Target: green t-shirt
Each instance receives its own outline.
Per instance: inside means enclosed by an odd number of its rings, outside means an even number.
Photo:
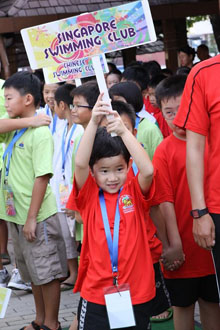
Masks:
[[[5,178],[5,164],[7,164],[7,156],[2,168],[1,186],[0,193],[0,218],[17,224],[24,225],[26,221],[31,201],[33,186],[36,178],[48,174],[53,174],[52,166],[53,150],[53,139],[48,127],[44,126],[45,127],[33,128],[28,128],[26,132],[22,135],[14,145],[10,165],[8,179],[8,184],[12,189],[14,196],[14,201],[16,212],[16,216],[8,216],[6,213],[3,186]],[[56,201],[50,186],[48,185],[42,204],[37,217],[37,222],[43,221],[57,212]],[[0,143],[4,142],[7,146],[14,136],[14,132],[9,132],[11,133],[0,134]]]
[[[145,119],[142,119],[138,126],[137,135],[137,140],[142,144],[150,159],[152,160],[153,158],[154,153],[157,147],[161,142],[163,138],[162,134],[159,128],[155,124],[150,122],[147,118],[143,118]]]
[[[4,90],[2,89],[2,85],[3,85],[5,81],[0,79],[0,118],[5,115],[6,111],[4,104],[5,101],[4,96]],[[0,146],[0,171],[2,167],[2,161],[3,151],[3,147],[1,143]]]

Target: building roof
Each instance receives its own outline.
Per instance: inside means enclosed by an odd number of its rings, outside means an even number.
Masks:
[[[77,0],[0,0],[0,17],[9,16],[18,16],[22,17],[27,16],[47,15],[58,14],[73,13],[77,15],[84,12],[90,12],[119,5],[130,2],[135,0],[78,0]],[[176,3],[193,2],[197,2],[200,0],[149,0],[150,5],[154,6],[159,5]]]

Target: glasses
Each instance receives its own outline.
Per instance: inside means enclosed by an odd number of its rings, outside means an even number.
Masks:
[[[178,112],[167,112],[165,113],[164,111],[163,115],[166,119],[170,120],[174,119],[177,113]]]
[[[71,104],[70,106],[70,110],[76,109],[77,110],[80,108],[87,108],[92,109],[93,107],[85,105],[75,105]]]

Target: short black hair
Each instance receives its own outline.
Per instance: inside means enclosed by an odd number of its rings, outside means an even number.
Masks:
[[[149,77],[149,75],[142,65],[132,65],[134,66],[130,66],[126,67],[126,68],[122,74],[122,79],[126,80],[127,81],[131,81],[136,82],[140,87],[142,92],[144,90],[148,87]]]
[[[93,108],[95,104],[100,93],[99,88],[97,82],[93,81],[89,81],[75,88],[72,92],[73,99],[76,96],[83,96],[90,107]]]
[[[57,89],[55,93],[55,100],[58,105],[62,101],[69,106],[69,105],[73,103],[73,99],[72,92],[74,90],[75,86],[71,84],[64,84]]]
[[[111,99],[114,99],[114,96],[120,96],[124,97],[127,102],[128,103],[132,105],[135,111],[135,112],[139,112],[142,110],[143,106],[143,99],[141,91],[135,83],[131,81],[127,81],[125,82],[121,82],[112,86],[109,90],[109,94]]]
[[[135,110],[131,104],[120,101],[112,101],[112,109],[116,111],[117,111],[120,116],[124,114],[128,116],[131,122],[133,130],[135,128],[136,118]]]
[[[160,108],[161,108],[161,101],[166,100],[168,100],[173,97],[175,98],[181,95],[183,92],[187,76],[185,75],[174,75],[172,76],[167,78],[160,82],[158,86],[156,88],[155,94],[157,103]]]
[[[91,155],[89,163],[90,168],[93,169],[94,164],[99,160],[103,158],[113,157],[115,156],[122,155],[127,164],[129,163],[130,158],[130,154],[121,138],[122,137],[116,136],[117,137],[112,137],[110,133],[107,132],[106,127],[99,127],[97,130],[95,138]]]
[[[178,52],[182,52],[188,55],[192,55],[192,60],[194,60],[195,54],[196,54],[195,49],[189,46],[189,45],[185,45],[187,46],[181,47],[178,51]]]
[[[188,75],[190,72],[191,70],[192,69],[186,66],[181,66],[183,67],[179,67],[176,71],[176,75]]]
[[[148,86],[149,87],[153,88],[155,89],[160,82],[166,78],[167,77],[163,74],[158,74],[160,75],[153,76],[150,80]]]
[[[121,78],[122,74],[120,70],[116,69],[111,71],[106,75],[106,80],[107,78],[107,77],[113,74],[120,76],[119,77],[119,81]]]
[[[24,95],[30,94],[32,95],[34,99],[34,104],[36,108],[39,104],[41,99],[41,83],[38,77],[32,73],[25,71],[19,71],[21,72],[17,72],[8,78],[3,85],[2,88],[13,88],[19,92],[21,96],[26,96]]]
[[[208,52],[209,52],[209,47],[205,44],[200,44],[197,48],[197,52],[198,50],[198,49],[202,49]]]
[[[148,72],[150,79],[156,75],[160,74],[161,73],[161,69],[160,65],[157,61],[153,60],[147,62],[143,62],[143,66],[146,71]]]
[[[109,68],[109,72],[114,71],[112,70],[117,70],[117,66],[112,62],[107,62],[107,64]]]

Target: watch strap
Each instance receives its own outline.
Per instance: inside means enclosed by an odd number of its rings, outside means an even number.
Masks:
[[[203,216],[204,215],[209,213],[209,211],[207,207],[203,209],[194,209],[190,211],[190,215],[195,219],[197,219]]]

